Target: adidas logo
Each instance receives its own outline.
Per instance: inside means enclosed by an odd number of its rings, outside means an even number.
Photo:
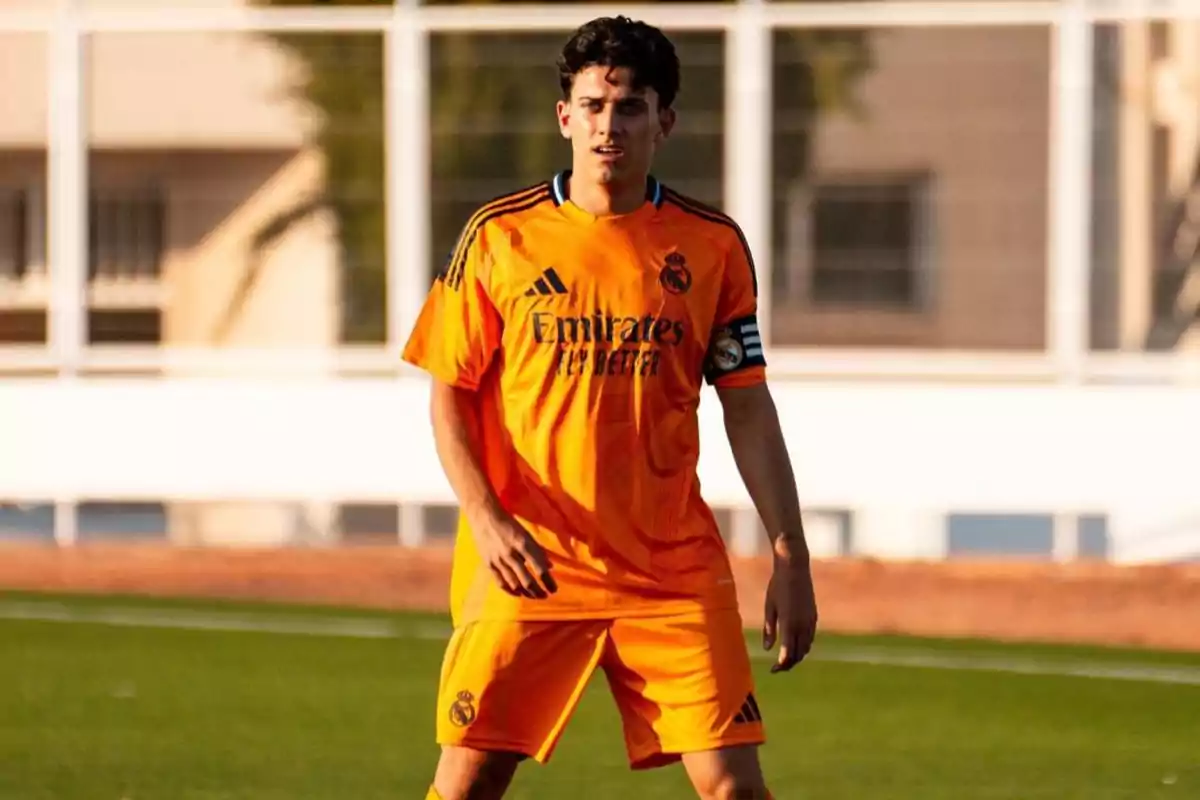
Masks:
[[[534,282],[533,286],[524,293],[526,297],[533,296],[565,295],[569,292],[553,268],[547,268],[542,274],[542,276]]]
[[[755,698],[751,692],[747,697],[734,719],[735,723],[745,724],[758,722],[762,722],[762,717]]]

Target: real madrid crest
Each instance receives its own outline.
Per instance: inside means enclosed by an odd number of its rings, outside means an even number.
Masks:
[[[659,281],[664,290],[672,294],[681,295],[687,292],[691,288],[693,277],[686,265],[686,260],[683,255],[677,252],[672,252],[666,256],[663,266],[660,268]]]
[[[726,328],[718,332],[713,341],[711,352],[711,358],[714,366],[721,371],[726,372],[736,369],[744,360],[745,354],[743,346],[734,336],[730,329]]]
[[[475,699],[470,691],[459,691],[456,699],[451,705],[449,711],[449,721],[457,727],[465,727],[475,720],[476,714]]]

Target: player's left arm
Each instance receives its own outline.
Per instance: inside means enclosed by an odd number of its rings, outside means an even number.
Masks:
[[[781,649],[773,672],[789,670],[809,652],[816,632],[817,613],[808,548],[803,528],[800,503],[793,468],[774,401],[766,379],[766,365],[757,322],[757,292],[752,260],[740,236],[727,257],[717,318],[707,358],[706,379],[715,387],[723,408],[724,424],[736,466],[770,538],[775,565],[766,598],[762,645],[769,651],[778,640]]]

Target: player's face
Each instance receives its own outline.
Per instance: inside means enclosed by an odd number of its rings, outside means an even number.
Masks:
[[[570,100],[558,102],[557,110],[561,134],[572,142],[574,171],[581,177],[602,184],[625,185],[644,182],[657,148],[670,132],[676,118],[673,109],[659,109],[657,92],[649,87],[634,89],[631,69],[591,66],[575,75]]]

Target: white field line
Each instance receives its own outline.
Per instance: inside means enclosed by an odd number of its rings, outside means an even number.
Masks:
[[[365,639],[445,641],[450,631],[446,625],[344,616],[324,616],[130,607],[77,607],[55,602],[0,602],[0,620],[93,624],[124,627],[259,633]],[[892,649],[835,645],[816,649],[809,659],[817,661],[950,670],[981,671],[1030,675],[1080,677],[1200,686],[1200,667],[1093,661],[1067,657],[1051,659],[962,652],[949,652],[911,647]],[[752,658],[771,661],[776,655],[751,648]]]

